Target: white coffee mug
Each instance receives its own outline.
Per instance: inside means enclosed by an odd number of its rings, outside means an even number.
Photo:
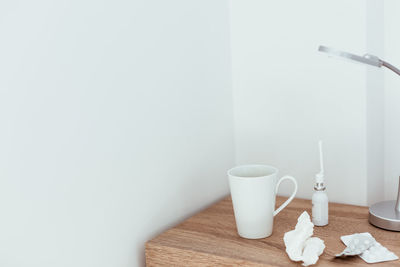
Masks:
[[[297,181],[291,176],[284,176],[277,181],[277,177],[278,169],[274,167],[266,165],[245,165],[232,168],[228,172],[230,188],[236,223],[239,236],[250,239],[256,239],[268,237],[272,234],[273,226],[273,218],[292,201],[297,191]],[[294,190],[292,194],[279,208],[275,210],[275,202],[276,196],[280,183],[286,179],[294,182]]]

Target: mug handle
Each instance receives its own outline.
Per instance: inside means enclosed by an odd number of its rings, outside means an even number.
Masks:
[[[283,180],[291,180],[294,184],[295,187],[293,192],[291,196],[277,209],[274,211],[273,216],[275,216],[282,210],[292,201],[295,196],[297,192],[298,186],[297,187],[297,182],[294,177],[290,176],[283,176],[278,182],[276,186],[275,193],[276,194],[277,194],[279,186]]]

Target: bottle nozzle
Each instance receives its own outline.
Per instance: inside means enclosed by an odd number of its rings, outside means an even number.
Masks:
[[[323,157],[322,142],[320,139],[319,143],[319,147],[320,165],[320,172],[316,174],[315,178],[316,180],[316,184],[314,188],[317,190],[323,190],[325,189],[324,180],[324,174]]]
[[[324,181],[324,175],[322,173],[318,173],[317,175],[316,173],[316,183],[323,183]]]
[[[319,148],[320,164],[320,174],[322,174],[323,176],[324,173],[323,158],[322,141],[323,140],[319,140]]]

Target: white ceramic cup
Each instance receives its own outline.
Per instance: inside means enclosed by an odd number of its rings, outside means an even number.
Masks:
[[[250,239],[256,239],[268,237],[272,234],[273,226],[273,218],[292,201],[297,191],[297,181],[291,176],[284,176],[277,181],[277,177],[278,169],[274,167],[266,165],[245,165],[232,168],[228,172],[230,188],[236,223],[239,236]],[[275,210],[275,201],[277,192],[280,184],[283,180],[291,180],[294,184],[294,190],[292,194],[279,208]]]

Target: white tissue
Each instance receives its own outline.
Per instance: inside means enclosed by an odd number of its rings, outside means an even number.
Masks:
[[[286,251],[290,259],[294,261],[304,261],[303,265],[306,266],[317,263],[318,258],[322,253],[325,247],[324,243],[321,239],[317,238],[310,238],[313,234],[313,230],[314,224],[311,222],[310,217],[305,210],[299,217],[295,229],[284,234],[284,242],[286,247]]]
[[[310,217],[305,210],[299,217],[296,224],[295,229],[284,234],[284,242],[286,247],[286,251],[290,259],[294,261],[300,261],[302,258],[303,251],[305,244],[306,240],[313,235],[313,230],[314,224],[310,221]]]
[[[382,246],[379,242],[375,242],[375,244],[365,251],[360,255],[359,255],[365,262],[370,263],[375,263],[379,262],[390,261],[399,259],[397,255],[390,251],[386,248]],[[347,246],[349,245],[354,236],[359,235],[363,235],[367,237],[371,237],[373,238],[371,234],[367,232],[365,233],[357,234],[342,236],[341,237],[342,242]]]
[[[319,257],[323,252],[325,247],[324,242],[324,241],[317,237],[310,237],[305,243],[305,245],[302,256],[303,266],[308,266],[314,264],[318,261]]]

